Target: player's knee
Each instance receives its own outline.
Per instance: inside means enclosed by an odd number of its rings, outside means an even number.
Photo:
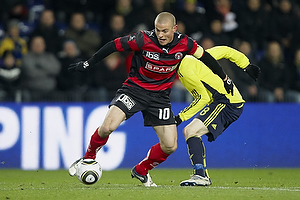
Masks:
[[[177,143],[173,144],[175,145],[169,146],[162,146],[161,148],[163,152],[167,154],[171,154],[176,151],[177,147]]]
[[[107,125],[103,125],[99,127],[101,128],[98,129],[98,133],[100,137],[105,138],[103,137],[107,137],[115,130],[113,130]]]
[[[196,134],[192,132],[190,128],[188,126],[183,129],[183,134],[185,138],[186,139],[187,139],[193,135],[194,134],[194,135]]]
[[[205,134],[209,132],[207,128],[204,126],[197,127],[197,129],[195,129],[195,127],[186,126],[183,130],[183,134],[185,138],[186,139],[187,139],[193,136],[197,136],[200,137]]]

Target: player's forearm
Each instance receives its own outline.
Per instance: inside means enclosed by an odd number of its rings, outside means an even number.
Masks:
[[[117,51],[114,41],[111,41],[107,43],[96,52],[88,61],[88,62],[90,66],[94,65],[99,62],[106,57],[112,53],[116,51]]]
[[[203,55],[199,60],[201,61],[207,66],[216,74],[223,80],[227,79],[226,78],[226,75],[222,68],[219,64],[208,52],[204,51]]]
[[[209,98],[208,100],[204,94],[204,96],[198,95],[200,96],[194,97],[194,99],[188,107],[187,107],[179,113],[179,116],[182,121],[184,121],[188,120],[201,110],[209,101]]]

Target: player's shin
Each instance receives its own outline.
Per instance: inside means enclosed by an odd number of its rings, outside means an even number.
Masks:
[[[148,152],[148,153],[145,159],[141,161],[138,165],[135,166],[136,172],[141,175],[146,175],[148,171],[152,169],[161,163],[165,161],[170,154],[167,154],[163,152],[160,146],[160,143],[158,143],[151,147],[151,148]]]
[[[188,138],[187,143],[189,153],[192,165],[193,165],[194,169],[194,174],[199,175],[205,177],[209,177],[206,167],[205,154],[205,148],[201,138],[196,136],[195,136]]]
[[[91,137],[89,145],[85,154],[84,157],[85,158],[95,159],[96,157],[97,152],[107,143],[109,136],[105,138],[101,138],[98,133],[98,129],[100,128],[97,128],[93,135]]]

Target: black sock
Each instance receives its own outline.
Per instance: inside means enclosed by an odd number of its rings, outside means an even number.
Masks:
[[[188,148],[191,161],[194,168],[194,174],[196,174],[204,177],[209,175],[206,175],[206,170],[205,155],[205,151],[203,143],[201,138],[199,137],[193,136],[186,141],[187,143]]]

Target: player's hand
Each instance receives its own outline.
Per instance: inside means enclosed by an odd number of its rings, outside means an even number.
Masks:
[[[250,64],[243,70],[246,71],[251,78],[255,80],[253,81],[257,81],[258,78],[261,72],[261,71],[260,67],[257,66],[253,64]]]
[[[232,97],[233,95],[233,82],[227,75],[225,80],[223,80],[224,84],[224,86],[228,94],[231,93]]]
[[[178,116],[180,115],[176,115],[175,118],[176,126],[180,125],[182,121],[180,117]]]
[[[81,62],[74,63],[69,65],[68,71],[73,72],[77,71],[82,72],[86,72],[89,68],[89,63],[86,61],[79,61]]]

